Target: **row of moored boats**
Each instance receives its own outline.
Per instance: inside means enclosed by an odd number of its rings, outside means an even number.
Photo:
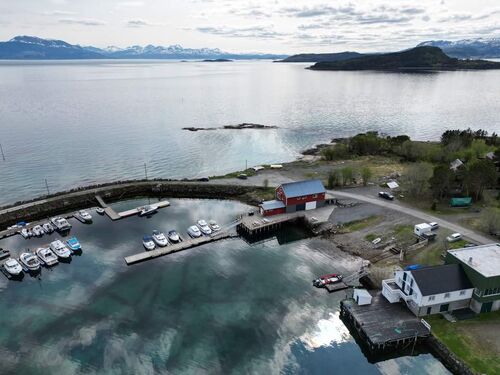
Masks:
[[[145,235],[143,238],[143,245],[146,250],[153,250],[158,246],[163,247],[181,242],[182,240],[181,236],[174,230],[169,231],[166,236],[163,232],[156,230],[150,235]],[[199,220],[196,224],[189,227],[187,231],[188,235],[192,238],[197,238],[203,235],[210,235],[216,232],[222,230],[215,220],[210,220],[208,223],[204,220]]]

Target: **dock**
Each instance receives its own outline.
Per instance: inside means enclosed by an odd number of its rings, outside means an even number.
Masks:
[[[113,221],[119,220],[127,217],[139,214],[143,210],[143,206],[124,211],[118,213],[110,206],[106,204],[106,203],[100,195],[96,195],[95,197],[97,201],[104,210],[106,215]],[[157,209],[158,209],[170,206],[170,202],[166,200],[148,205]]]
[[[347,289],[349,286],[345,283],[341,281],[341,282],[330,284],[325,285],[325,289],[330,293],[331,293]]]
[[[222,231],[213,235],[207,236],[203,236],[196,238],[191,238],[175,244],[171,244],[165,247],[161,247],[154,250],[142,252],[131,256],[125,257],[125,261],[127,265],[131,265],[166,255],[185,250],[195,247],[218,241],[230,238],[236,238],[239,236],[235,233],[226,231]]]
[[[408,308],[401,303],[389,303],[381,293],[382,292],[378,292],[373,296],[371,305],[359,305],[352,299],[348,299],[341,301],[341,308],[340,315],[348,327],[354,328],[371,351],[380,351],[406,347],[410,345],[415,345],[417,341],[425,339],[430,335],[430,331],[424,323],[412,314]]]

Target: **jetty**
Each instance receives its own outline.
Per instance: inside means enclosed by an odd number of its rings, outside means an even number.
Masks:
[[[420,320],[413,315],[408,308],[401,303],[390,304],[381,293],[377,292],[373,297],[370,305],[359,305],[352,299],[344,299],[341,303],[340,317],[343,319],[347,326],[353,328],[371,351],[381,351],[389,349],[403,348],[416,343],[430,336],[430,328],[424,321]]]
[[[139,214],[142,210],[145,207],[143,206],[120,212],[116,212],[112,207],[106,204],[106,203],[100,195],[96,195],[95,198],[100,205],[104,210],[105,214],[113,221],[119,220],[127,217]],[[156,209],[160,209],[161,208],[170,206],[170,202],[166,200],[148,205]]]
[[[166,255],[185,250],[195,247],[214,242],[230,238],[237,238],[238,236],[236,233],[227,231],[221,231],[209,236],[203,236],[196,238],[191,238],[175,244],[171,244],[167,246],[158,248],[154,250],[142,252],[137,254],[125,257],[125,261],[127,265],[131,265]]]

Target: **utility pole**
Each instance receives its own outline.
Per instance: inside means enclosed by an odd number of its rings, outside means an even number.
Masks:
[[[245,172],[248,168],[248,162],[249,161],[245,160]]]
[[[2,145],[0,142],[0,150],[2,157],[3,161],[7,160],[5,158],[5,157]]]
[[[47,179],[45,179],[45,184],[48,196],[49,194],[50,196],[50,193]]]
[[[148,179],[147,170],[147,166],[145,162],[144,164],[144,168],[146,181]]]

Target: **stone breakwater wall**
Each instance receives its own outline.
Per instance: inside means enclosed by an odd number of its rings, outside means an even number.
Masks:
[[[252,193],[266,190],[259,187],[232,185],[219,185],[211,183],[197,182],[155,181],[133,181],[94,186],[90,186],[56,194],[27,202],[18,202],[15,206],[7,207],[0,209],[0,228],[14,224],[20,221],[34,221],[76,210],[90,207],[98,206],[95,196],[100,195],[106,203],[137,197],[161,197],[184,198],[235,199],[252,204],[258,203]]]
[[[453,374],[462,375],[474,375],[475,373],[471,371],[467,365],[457,357],[438,339],[432,335],[425,341],[427,345],[433,354],[440,359],[443,363]]]

